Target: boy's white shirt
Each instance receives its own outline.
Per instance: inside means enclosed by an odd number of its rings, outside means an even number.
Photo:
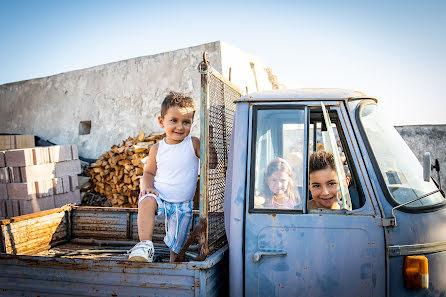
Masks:
[[[199,159],[196,155],[191,137],[189,134],[183,141],[177,144],[171,145],[166,143],[165,139],[159,142],[159,145],[155,159],[156,159],[157,170],[154,179],[154,188],[160,193],[160,198],[166,201],[178,203],[188,201],[192,199],[194,195],[198,176],[199,164]]]

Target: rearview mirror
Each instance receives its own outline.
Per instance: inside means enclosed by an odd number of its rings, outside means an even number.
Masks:
[[[431,162],[431,157],[429,152],[425,152],[423,158],[423,178],[426,182],[430,181]]]

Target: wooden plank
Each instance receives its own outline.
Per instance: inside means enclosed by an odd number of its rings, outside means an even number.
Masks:
[[[3,220],[7,224],[2,225],[3,250],[7,253],[21,254],[30,251],[38,249],[50,244],[55,241],[64,240],[67,238],[66,231],[67,222],[64,210],[56,212],[53,210],[41,212],[40,215],[27,215],[13,218],[10,220]],[[21,219],[14,220],[19,217]]]
[[[28,219],[29,220],[12,221],[8,224],[11,224],[11,228],[21,228],[28,227],[32,228],[36,224],[43,224],[54,221],[55,220],[59,220],[63,218],[64,214],[64,212],[57,212],[55,213],[51,213],[44,216],[40,216]]]
[[[38,245],[42,242],[51,243],[51,242],[66,238],[66,232],[64,226],[59,226],[59,225],[48,228],[36,229],[33,233],[33,230],[27,229],[22,232],[15,232],[8,229],[9,225],[5,227],[7,232],[4,234],[5,242],[5,249],[13,249],[19,251],[25,250],[32,246]]]
[[[0,135],[0,150],[6,150],[15,149],[15,139],[14,135]]]
[[[63,207],[37,212],[30,214],[14,217],[11,218],[6,220],[2,220],[0,221],[0,225],[3,225],[8,224],[11,222],[16,222],[30,219],[40,217],[46,216],[46,215],[55,213],[60,212],[64,212],[72,209],[72,205],[64,205]]]
[[[31,148],[35,147],[35,142],[34,135],[15,135],[15,148],[18,149],[27,148]]]
[[[25,244],[35,239],[52,238],[58,234],[62,234],[66,237],[65,224],[61,225],[56,225],[50,226],[46,228],[41,228],[30,230],[29,228],[19,231],[7,230],[12,233],[12,237],[8,234],[5,235],[5,240],[6,246],[15,245]]]

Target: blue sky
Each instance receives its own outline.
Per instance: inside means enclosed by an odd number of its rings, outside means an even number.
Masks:
[[[335,87],[359,90],[378,98],[382,107],[389,114],[394,124],[446,124],[446,97],[442,91],[446,83],[446,1],[316,1],[219,1],[74,1],[11,1],[0,0],[0,84],[50,75],[136,57],[154,54],[214,41],[221,40],[259,57],[290,87]]]

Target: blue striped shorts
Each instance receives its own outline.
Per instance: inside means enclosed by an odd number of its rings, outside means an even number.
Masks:
[[[139,199],[138,204],[144,199],[149,196],[155,197],[158,207],[157,213],[156,215],[165,220],[165,224],[166,234],[164,238],[165,243],[174,253],[178,254],[181,250],[185,243],[189,234],[190,226],[191,228],[193,202],[192,200],[179,203],[169,202],[153,194],[146,194]]]

